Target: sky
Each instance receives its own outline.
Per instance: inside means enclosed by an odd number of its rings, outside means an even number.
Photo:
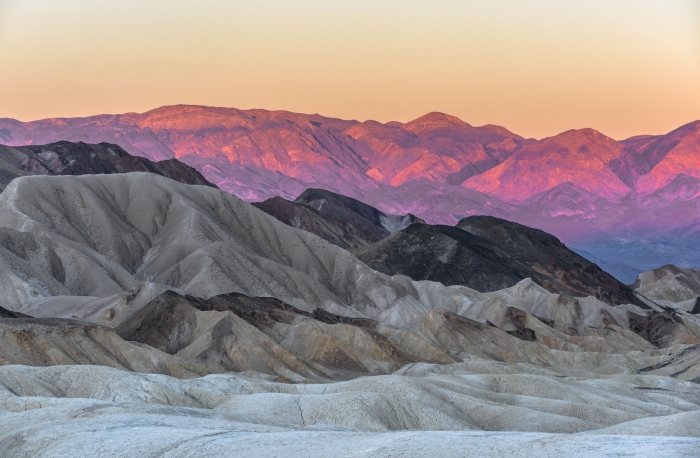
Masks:
[[[0,116],[24,120],[144,111],[168,104],[189,104],[249,108],[280,109],[350,119],[406,122],[433,110],[452,114],[473,125],[498,124],[527,137],[541,138],[573,128],[593,127],[619,140],[633,135],[664,133],[700,117],[700,0],[292,0],[0,0]]]

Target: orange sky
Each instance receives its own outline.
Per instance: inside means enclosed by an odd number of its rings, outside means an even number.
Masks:
[[[572,128],[592,127],[618,139],[641,133],[663,133],[700,117],[700,0],[423,0],[197,0],[0,0],[0,116],[28,120],[50,117],[141,111],[168,104],[186,103],[247,108],[283,109],[345,118],[407,121],[433,110],[453,114],[474,125],[499,124],[525,136],[544,137]]]

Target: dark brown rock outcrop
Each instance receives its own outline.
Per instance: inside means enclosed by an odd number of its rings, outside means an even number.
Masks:
[[[29,175],[66,175],[109,174],[135,172],[148,172],[163,176],[185,184],[200,185],[216,187],[205,179],[197,170],[175,159],[156,162],[143,157],[132,156],[119,146],[107,143],[92,144],[62,141],[50,144],[12,147],[0,145],[0,186],[2,190],[15,177]]]
[[[631,303],[645,307],[632,290],[594,264],[570,250],[555,237],[542,231],[490,216],[476,216],[463,219],[456,227],[437,225],[414,224],[373,245],[353,250],[354,254],[369,266],[389,275],[399,274],[408,276],[415,280],[432,280],[448,285],[463,285],[484,292],[493,291],[512,286],[526,278],[530,278],[549,291],[577,297],[593,296],[612,305]]]

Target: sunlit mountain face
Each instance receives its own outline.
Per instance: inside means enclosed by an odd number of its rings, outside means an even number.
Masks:
[[[276,196],[292,200],[309,188],[322,188],[361,200],[390,214],[413,214],[431,224],[455,224],[463,217],[478,214],[492,215],[546,230],[629,284],[639,272],[670,263],[682,266],[700,266],[700,234],[700,121],[691,122],[665,135],[639,136],[620,141],[592,129],[571,130],[542,140],[526,139],[500,126],[473,126],[453,116],[433,112],[407,123],[344,120],[282,111],[248,110],[194,106],[167,106],[147,112],[22,122],[0,118],[0,142],[10,145],[48,144],[59,140],[116,143],[129,153],[155,160],[176,158],[199,170],[212,184],[251,203]]]

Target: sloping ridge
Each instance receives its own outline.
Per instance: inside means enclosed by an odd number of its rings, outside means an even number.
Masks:
[[[155,162],[143,157],[133,156],[117,145],[107,143],[91,144],[80,142],[71,142],[61,141],[49,144],[11,147],[0,145],[0,185],[2,189],[13,179],[19,176],[34,175],[68,175],[107,174],[137,172],[148,172],[163,176],[185,184],[215,186],[204,178],[198,171],[176,159],[171,159]]]
[[[314,234],[333,244],[347,249],[370,244],[380,240],[380,236],[374,228],[367,234],[348,222],[332,213],[323,213],[312,207],[299,203],[289,201],[279,197],[274,197],[261,202],[253,203],[252,205],[288,225]]]
[[[415,222],[424,222],[412,214],[402,215],[394,215],[385,213],[356,199],[319,189],[307,189],[293,202],[276,197],[253,205],[288,225],[305,230],[343,248],[354,248],[371,244],[383,239],[395,231],[400,230]]]
[[[639,274],[636,281],[631,287],[648,297],[653,299],[674,302],[680,302],[692,300],[700,297],[700,269],[682,268],[672,265],[665,265],[655,269]]]
[[[543,231],[498,218],[486,216],[473,216],[461,220],[456,227],[488,240],[512,257],[526,263],[534,272],[533,278],[548,290],[562,292],[576,296],[593,296],[607,303],[616,304],[630,303],[646,307],[637,297],[632,289],[622,283],[593,263],[569,249],[555,237]]]
[[[415,222],[423,222],[412,214],[402,215],[390,215],[360,201],[343,195],[320,189],[308,189],[294,201],[313,208],[322,213],[335,215],[352,225],[376,241],[380,240],[394,232],[402,229]]]

